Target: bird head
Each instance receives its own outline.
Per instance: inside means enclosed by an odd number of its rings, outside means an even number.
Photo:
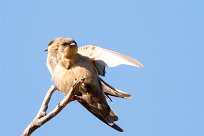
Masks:
[[[63,39],[64,38],[57,38],[55,39],[50,42],[49,41],[48,47],[44,49],[45,50],[43,51],[48,53],[47,58],[47,66],[52,76],[52,73],[60,58],[56,57],[58,56],[58,52],[59,46]]]
[[[54,57],[55,56],[56,57],[58,52],[59,46],[63,40],[63,38],[57,38],[53,40],[48,44],[48,47],[44,49],[44,52],[48,52],[48,55],[50,55]]]
[[[60,42],[58,52],[60,54],[57,54],[61,56],[60,57],[70,58],[72,57],[77,53],[78,49],[77,43],[71,38],[65,38],[61,41]]]

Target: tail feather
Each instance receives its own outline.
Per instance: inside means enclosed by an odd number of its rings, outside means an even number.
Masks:
[[[131,95],[125,92],[121,91],[117,89],[116,89],[107,83],[102,79],[99,77],[99,79],[101,82],[102,87],[107,98],[111,100],[109,101],[112,101],[110,97],[108,95],[116,97],[125,98],[130,99],[131,97]]]
[[[110,117],[113,117],[112,119],[113,120],[109,122],[108,120],[107,122],[107,117],[105,118],[101,115],[94,112],[92,111],[94,110],[90,109],[90,106],[85,102],[87,101],[79,100],[77,101],[90,112],[99,119],[107,125],[120,132],[123,132],[123,129],[118,126],[118,125],[113,122],[118,120],[118,118],[119,117],[115,116],[115,114],[111,109],[110,113]],[[114,114],[114,117],[113,116]],[[111,122],[113,123],[110,123]]]

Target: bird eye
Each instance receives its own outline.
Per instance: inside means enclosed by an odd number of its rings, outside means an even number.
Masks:
[[[62,46],[68,46],[70,44],[68,42],[64,42],[63,44],[62,42]]]

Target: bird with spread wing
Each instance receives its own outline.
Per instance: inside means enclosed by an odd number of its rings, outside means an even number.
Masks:
[[[49,43],[47,48],[44,50],[48,52],[47,59],[47,65],[50,72],[55,85],[58,89],[60,91],[65,95],[68,93],[72,85],[75,80],[80,78],[84,78],[84,82],[82,84],[76,92],[73,100],[76,100],[95,116],[108,125],[113,128],[121,132],[124,130],[114,123],[118,120],[118,116],[112,111],[105,98],[112,99],[108,96],[113,96],[123,98],[131,98],[131,95],[114,88],[103,80],[100,76],[105,76],[105,70],[106,66],[111,67],[115,67],[122,64],[127,65],[138,67],[143,67],[143,65],[138,61],[130,57],[120,53],[102,48],[97,46],[89,45],[78,47],[76,42],[71,38],[56,38]]]

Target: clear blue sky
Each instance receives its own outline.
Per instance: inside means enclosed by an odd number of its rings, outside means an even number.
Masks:
[[[105,80],[114,86],[133,95],[133,99],[129,100],[115,99],[110,105],[118,115],[120,119],[117,123],[126,131],[124,133],[120,133],[108,127],[94,117],[75,101],[68,106],[56,117],[33,133],[33,136],[58,135],[120,136],[204,136],[204,15],[203,0],[128,0],[124,1],[114,0],[58,0],[54,1],[46,0],[20,0],[16,1],[6,0],[1,0],[0,5],[0,28],[1,54],[0,52],[1,63],[0,72],[1,96],[0,100],[1,106],[0,118],[1,122],[1,128],[0,135],[16,136],[20,134],[37,113],[46,92],[52,83],[50,75],[45,65],[46,58],[46,54],[42,51],[53,38],[60,37],[72,37],[77,41],[78,45],[91,44],[118,51],[129,55],[141,61],[145,67],[141,69],[128,66],[122,66],[112,69],[108,68]],[[58,92],[53,96],[51,107],[64,97]]]

